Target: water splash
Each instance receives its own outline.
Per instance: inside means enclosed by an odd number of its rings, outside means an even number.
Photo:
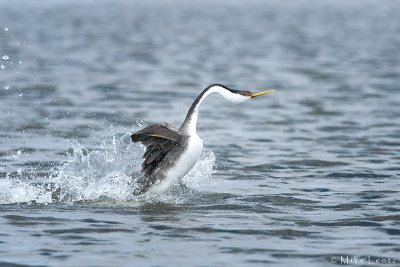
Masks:
[[[214,168],[213,168],[215,161],[215,156],[213,152],[205,150],[199,160],[190,172],[183,178],[182,183],[191,188],[198,188],[202,186],[203,184],[212,182],[211,181],[212,175],[214,172]]]
[[[49,170],[51,176],[45,181],[32,183],[26,173],[16,175],[19,180],[8,176],[0,180],[0,204],[21,203],[61,203],[65,204],[86,203],[118,204],[129,205],[137,200],[133,194],[136,184],[136,180],[140,175],[141,158],[144,147],[130,141],[130,133],[118,138],[115,134],[110,140],[102,142],[99,148],[91,151],[83,146],[77,141],[72,141],[72,149],[67,162],[57,169]],[[210,181],[215,160],[213,152],[206,151],[191,171],[183,179],[183,184],[190,188],[197,188]],[[178,189],[145,201],[179,202],[183,201],[179,195]]]
[[[126,201],[132,198],[132,193],[136,185],[134,181],[139,175],[140,156],[143,150],[140,146],[131,142],[129,134],[125,134],[118,142],[115,135],[110,142],[103,142],[99,150],[89,151],[75,140],[73,143],[73,152],[69,160],[61,169],[53,181],[59,185],[59,201],[70,203],[81,201],[92,201],[100,199],[110,199],[120,201]]]

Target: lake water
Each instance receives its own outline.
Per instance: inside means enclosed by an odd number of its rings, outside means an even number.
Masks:
[[[343,259],[358,266],[400,258],[400,1],[323,1],[311,0],[289,1],[109,1],[47,0],[37,1],[2,1],[0,14],[0,266],[329,266]],[[254,91],[275,88],[276,92],[241,105],[231,105],[218,96],[211,96],[201,107],[198,132],[204,141],[205,151],[200,161],[184,179],[183,185],[150,201],[134,200],[132,193],[143,147],[129,142],[129,134],[151,123],[165,121],[179,127],[192,101],[207,85],[216,82],[235,88]]]

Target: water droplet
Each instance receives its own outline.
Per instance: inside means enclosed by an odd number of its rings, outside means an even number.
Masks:
[[[1,69],[5,69],[5,67],[3,64],[1,65],[0,66]]]
[[[19,60],[19,64],[22,64],[24,62],[21,60]]]
[[[8,55],[4,55],[3,54],[2,59],[7,60],[9,59],[9,56]]]
[[[19,94],[19,97],[22,97],[23,95],[23,93]]]
[[[22,151],[21,153],[21,150],[18,150],[17,153],[18,156],[21,155]]]
[[[4,88],[5,90],[9,90],[10,86],[9,88],[9,85],[5,85]]]
[[[8,27],[5,27],[4,30],[7,31],[8,31]]]

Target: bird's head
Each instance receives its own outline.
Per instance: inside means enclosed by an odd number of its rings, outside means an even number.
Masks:
[[[263,95],[268,94],[274,91],[275,90],[266,90],[258,92],[253,92],[245,90],[236,90],[232,89],[220,84],[214,84],[209,87],[209,89],[213,91],[222,95],[225,99],[231,103],[235,104],[242,103],[246,102],[251,99]]]

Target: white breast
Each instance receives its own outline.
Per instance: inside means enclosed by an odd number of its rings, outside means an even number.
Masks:
[[[165,178],[158,184],[153,185],[148,192],[151,194],[160,194],[168,190],[175,185],[177,185],[182,179],[193,167],[196,163],[200,157],[202,152],[203,147],[203,143],[200,137],[196,133],[190,137],[187,147],[185,151],[177,161],[175,165],[168,172]]]

